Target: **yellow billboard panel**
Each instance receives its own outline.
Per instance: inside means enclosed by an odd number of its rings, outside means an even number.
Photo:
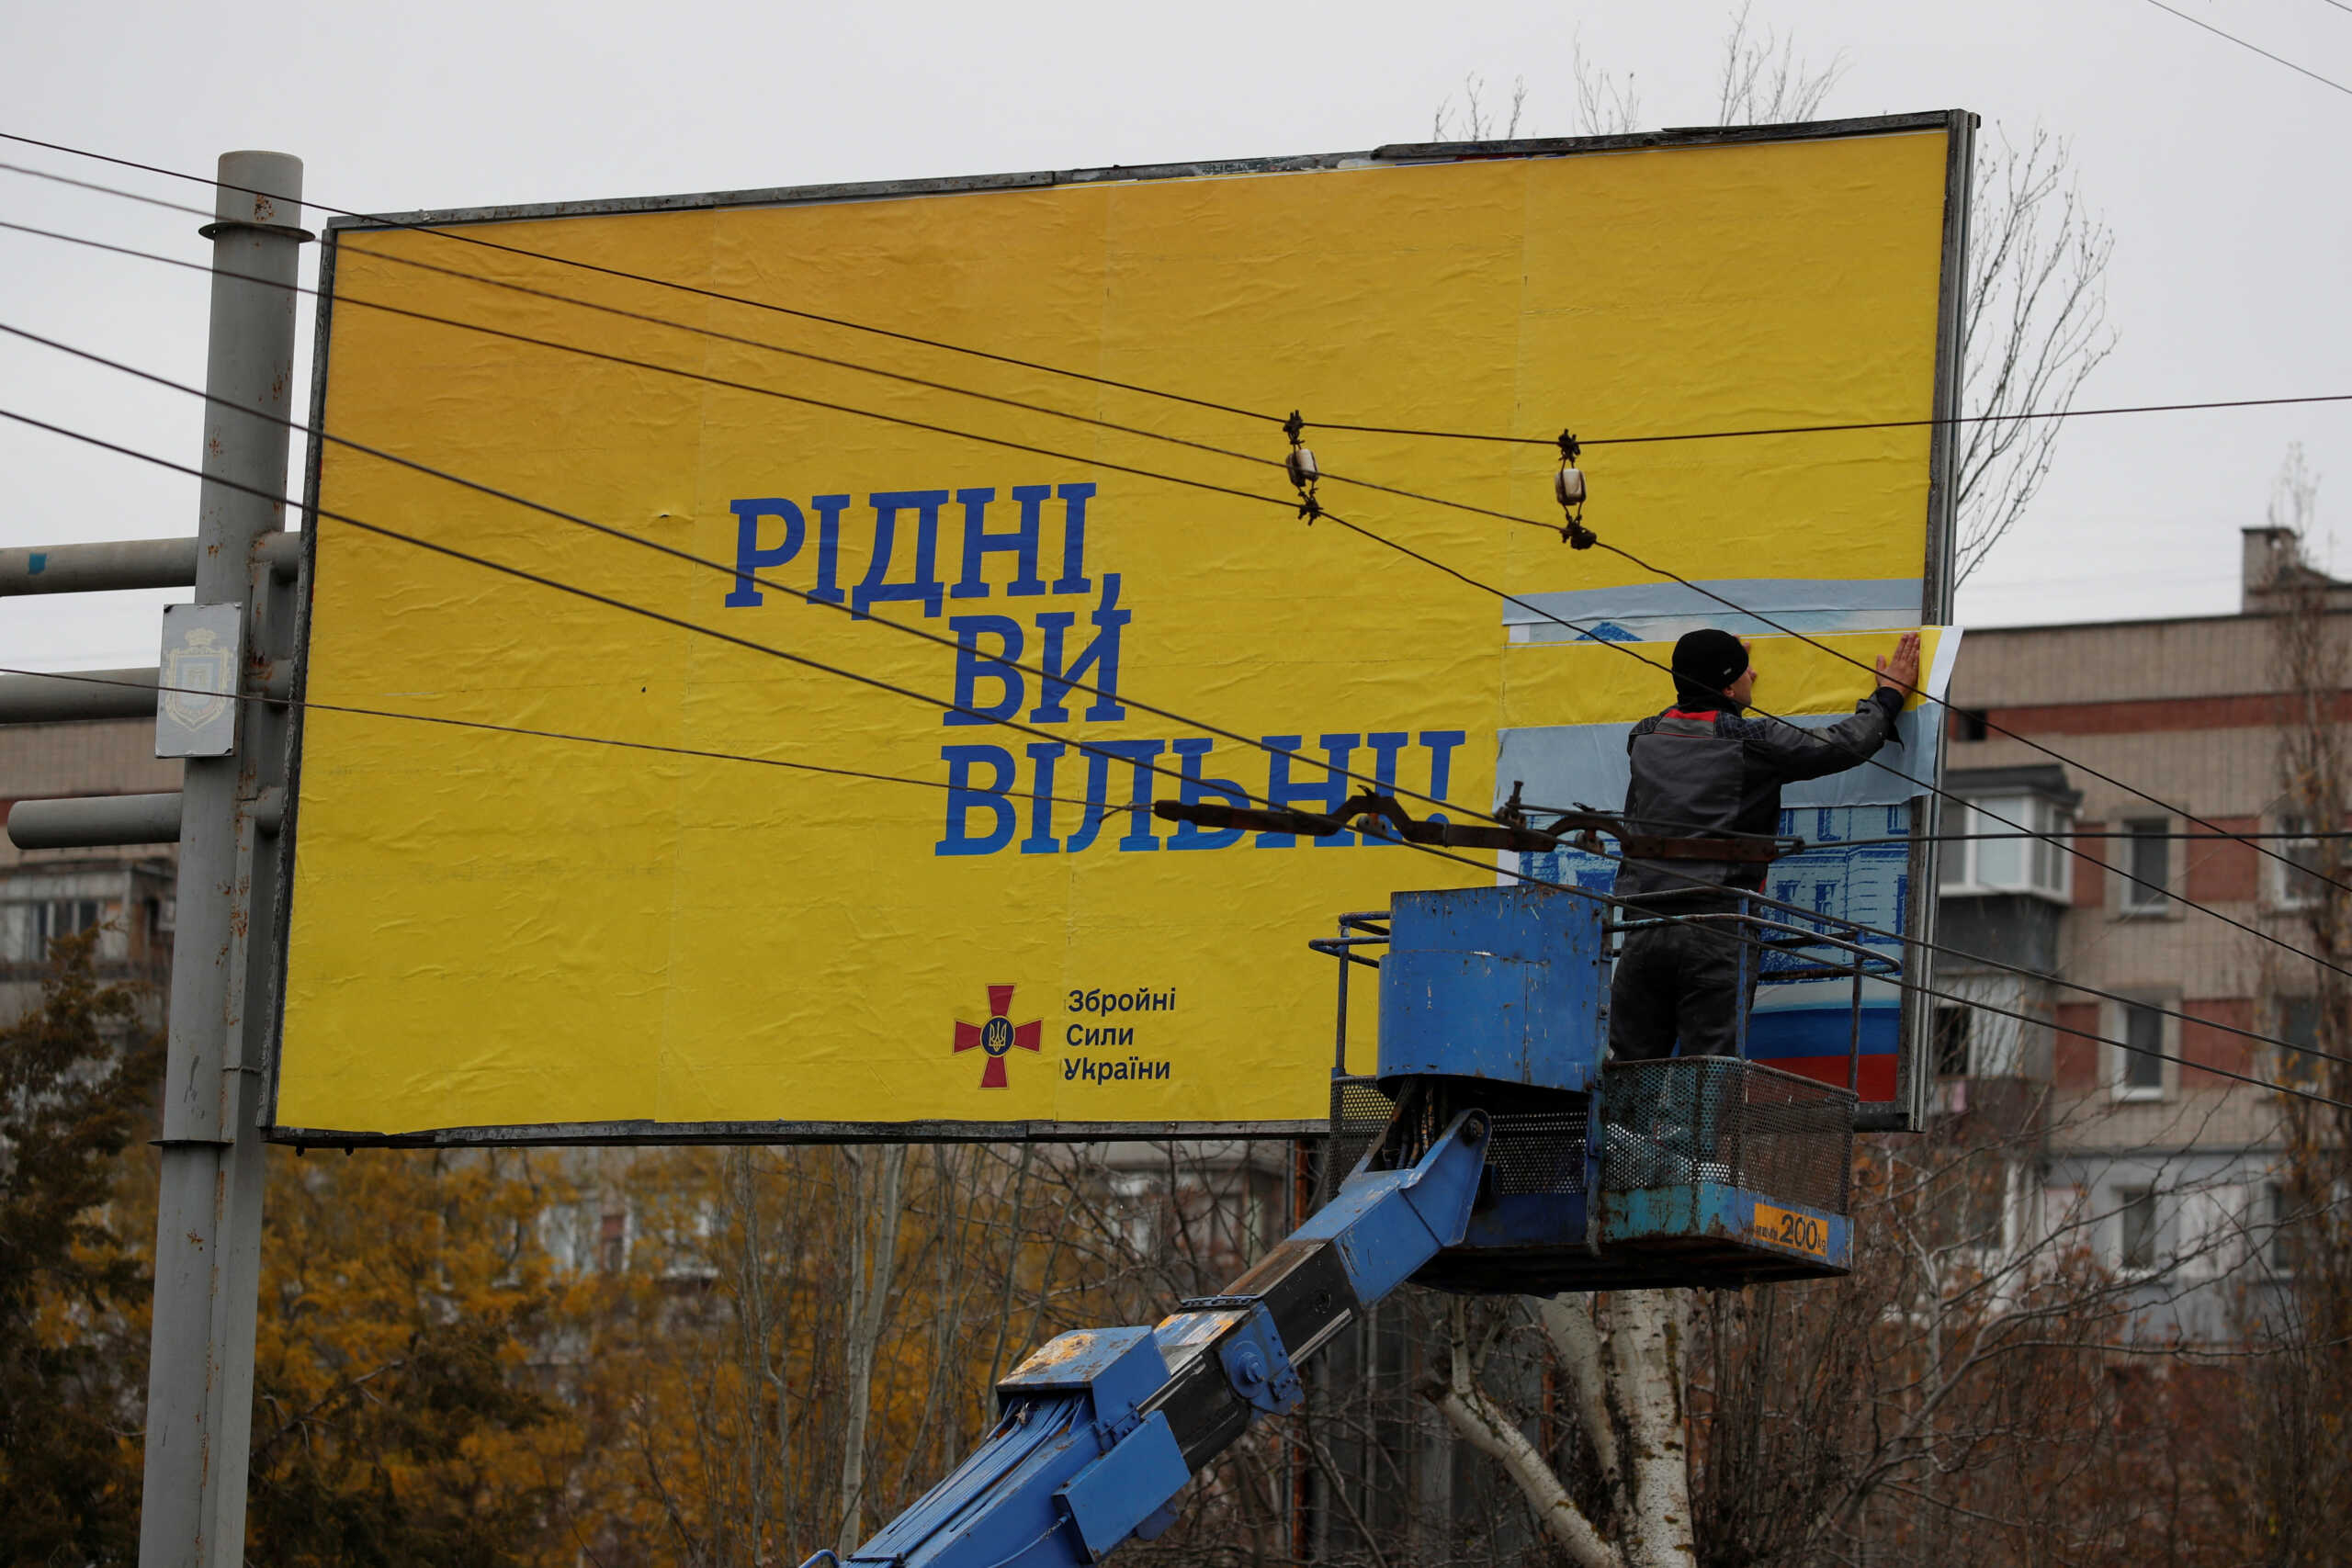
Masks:
[[[1326,479],[1330,511],[1511,596],[1508,602],[1337,525],[1304,523],[1280,468],[1283,415],[1413,432],[1612,436],[1928,419],[1948,377],[1954,118],[1937,116],[1848,126],[1847,133],[1480,158],[1365,156],[901,189],[783,193],[336,229],[322,327],[319,464],[274,1135],[312,1141],[456,1135],[537,1138],[1297,1129],[1325,1115],[1332,1047],[1329,963],[1304,944],[1396,891],[1487,881],[1495,868],[1374,841],[1216,831],[1153,819],[1155,797],[1330,807],[1368,778],[1417,812],[1491,810],[1509,765],[1666,705],[1662,662],[1676,609],[1644,605],[1658,573],[1491,517]],[[1655,566],[1696,581],[1805,584],[1865,657],[1936,611],[1945,545],[1930,430],[1917,426],[1593,447],[1591,525]],[[1544,516],[1556,455],[1547,446],[1309,429],[1328,470],[1481,508]],[[1790,644],[1776,712],[1842,712],[1861,684],[1815,649]],[[1565,593],[1627,617],[1604,641],[1568,637],[1528,606]]]

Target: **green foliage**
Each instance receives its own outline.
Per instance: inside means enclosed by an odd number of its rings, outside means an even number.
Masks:
[[[0,1032],[0,1562],[107,1564],[135,1559],[140,1454],[136,1438],[144,1391],[146,1301],[152,1287],[135,1224],[114,1201],[125,1151],[143,1130],[159,1066],[158,1043],[136,1026],[132,991],[97,983],[91,967],[95,932],[55,942],[40,1008]]]

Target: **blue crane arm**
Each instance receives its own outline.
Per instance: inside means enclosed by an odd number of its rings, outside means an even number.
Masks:
[[[1462,1240],[1480,1179],[1489,1123],[1483,1111],[1460,1113],[1417,1163],[1404,1169],[1358,1169],[1324,1208],[1218,1296],[1191,1301],[1159,1325],[1070,1331],[1037,1349],[998,1385],[1000,1418],[990,1434],[954,1472],[851,1555],[847,1563],[905,1568],[1054,1568],[1094,1562],[1128,1539],[1152,1539],[1173,1521],[1182,1488],[1260,1417],[1290,1410],[1304,1398],[1296,1367],[1363,1309],[1382,1299],[1438,1252]]]

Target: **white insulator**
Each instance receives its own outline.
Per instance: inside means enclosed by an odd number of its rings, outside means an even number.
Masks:
[[[1564,463],[1555,477],[1555,496],[1560,505],[1566,508],[1579,507],[1585,502],[1587,494],[1585,477],[1580,469]]]
[[[1303,446],[1293,446],[1286,459],[1286,468],[1293,484],[1302,490],[1313,485],[1319,478],[1319,468],[1316,458],[1311,450]]]

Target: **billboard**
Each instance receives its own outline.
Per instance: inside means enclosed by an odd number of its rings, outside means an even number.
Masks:
[[[1279,420],[1389,428],[1309,433],[1329,470],[1482,508],[1543,516],[1556,456],[1547,445],[1438,439],[1423,432],[1586,435],[1601,537],[1867,661],[1904,628],[1945,619],[1950,545],[1947,443],[1928,424],[1601,446],[1610,437],[1913,420],[1949,413],[1969,118],[1943,113],[1824,125],[445,213],[330,228],[313,415],[334,437],[314,457],[308,615],[271,1135],[305,1143],[1319,1131],[1330,1067],[1330,973],[1304,945],[1340,913],[1496,874],[1375,840],[1222,831],[1153,819],[1155,796],[1330,807],[1364,777],[1477,813],[1511,788],[1611,805],[1608,734],[1671,700],[1650,658],[1707,606],[1621,558],[1467,511],[1326,480],[1329,507],[1518,603],[1295,511]],[[1867,682],[1822,649],[1763,626],[1761,701],[1792,716],[1844,712]],[[1906,820],[1916,784],[1812,802],[1849,837]],[[1917,924],[1927,903],[1915,855],[1851,906]],[[1576,884],[1601,874],[1570,857],[1517,868]],[[1905,754],[1931,768],[1936,728],[1911,716]],[[1886,854],[1806,874],[1839,890]]]

